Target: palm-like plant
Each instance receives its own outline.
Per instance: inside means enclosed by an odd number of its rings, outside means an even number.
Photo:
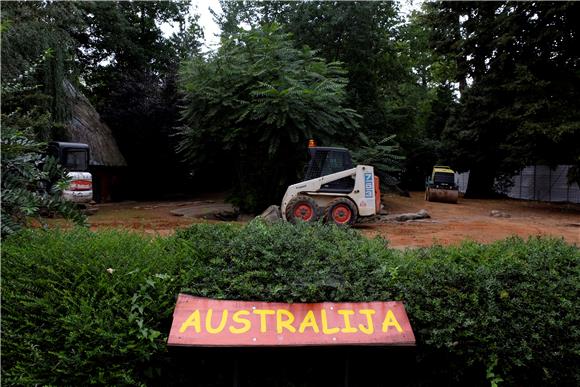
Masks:
[[[382,185],[389,186],[397,185],[399,179],[394,175],[402,170],[402,161],[406,158],[399,154],[400,150],[399,145],[394,140],[397,135],[390,135],[378,141],[372,140],[361,133],[361,140],[367,144],[352,152],[353,159],[358,164],[373,165],[375,174],[379,176]]]
[[[290,35],[282,32],[276,24],[249,31],[242,31],[223,41],[217,53],[208,59],[195,59],[186,63],[182,68],[181,83],[183,94],[182,126],[176,131],[179,138],[178,150],[194,169],[205,168],[214,158],[227,158],[237,171],[235,183],[237,202],[244,210],[256,210],[279,199],[286,186],[295,180],[305,153],[305,145],[309,137],[335,143],[342,138],[351,138],[358,127],[359,114],[345,106],[347,77],[339,62],[329,63],[316,57],[316,53],[307,47],[295,49]]]

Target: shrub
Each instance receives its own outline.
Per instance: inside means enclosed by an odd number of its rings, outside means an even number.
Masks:
[[[82,229],[64,232],[40,230],[22,232],[9,238],[4,242],[2,319],[3,335],[3,382],[7,384],[191,384],[194,375],[198,385],[228,384],[227,351],[222,351],[216,368],[208,368],[211,352],[166,350],[166,343],[177,292],[216,298],[295,302],[389,300],[404,300],[417,339],[416,362],[408,362],[413,371],[405,374],[406,385],[446,384],[477,385],[501,382],[510,385],[571,385],[580,382],[577,365],[580,353],[578,248],[556,239],[510,239],[489,245],[469,243],[454,247],[399,251],[388,248],[385,239],[365,239],[355,230],[319,225],[266,224],[255,220],[246,226],[199,224],[168,238],[155,238],[114,231],[94,233]],[[285,376],[272,373],[272,379],[286,378],[281,385],[316,384],[316,366],[299,370],[310,373],[307,381],[291,381],[296,369],[290,369]],[[297,353],[319,364],[315,350],[306,349]],[[262,373],[274,372],[262,367]]]

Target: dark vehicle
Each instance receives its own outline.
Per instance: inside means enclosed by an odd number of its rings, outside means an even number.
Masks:
[[[70,181],[69,186],[63,192],[64,199],[77,203],[89,203],[93,200],[92,181],[92,175],[88,172],[89,168],[90,152],[88,144],[63,142],[50,142],[48,146],[48,155],[56,158],[63,167],[67,170]]]

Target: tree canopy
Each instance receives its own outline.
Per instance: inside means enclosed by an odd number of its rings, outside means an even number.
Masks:
[[[458,83],[461,97],[445,126],[442,136],[442,144],[452,163],[464,170],[471,170],[469,190],[475,194],[488,194],[493,192],[494,179],[511,176],[526,165],[537,163],[552,165],[577,163],[580,152],[580,65],[578,28],[580,21],[580,4],[539,2],[529,3],[451,3],[428,3],[424,17],[431,29],[430,43],[436,53],[454,58],[456,66],[450,79]]]
[[[346,107],[346,73],[338,62],[327,63],[306,47],[297,50],[289,34],[283,32],[276,23],[248,31],[241,31],[224,39],[218,52],[208,60],[196,59],[190,61],[184,66],[181,77],[184,96],[183,125],[179,131],[180,141],[179,149],[194,168],[208,168],[210,159],[224,159],[227,169],[235,169],[236,199],[241,208],[255,211],[279,198],[287,185],[297,178],[298,167],[305,154],[305,145],[310,138],[317,138],[328,143],[335,143],[355,136],[359,117],[354,110]]]
[[[43,111],[51,118],[31,130],[37,140],[65,140],[62,129],[70,113],[61,82],[68,79],[90,99],[112,131],[128,164],[127,197],[155,197],[180,191],[234,188],[236,202],[246,209],[257,209],[268,201],[277,203],[285,186],[299,177],[305,155],[304,140],[312,136],[322,143],[348,146],[354,153],[378,156],[384,152],[400,152],[400,184],[407,189],[422,189],[424,178],[435,163],[449,164],[460,172],[470,170],[469,195],[492,195],[496,184],[529,164],[573,164],[570,180],[580,177],[580,46],[579,42],[580,4],[573,2],[428,2],[406,16],[395,2],[289,1],[220,1],[222,10],[214,15],[222,33],[218,50],[202,53],[203,35],[198,16],[188,3],[152,1],[84,2],[7,2],[2,4],[2,82],[20,77],[42,56],[29,87],[16,99],[2,101],[3,111]],[[389,137],[388,146],[380,142]]]

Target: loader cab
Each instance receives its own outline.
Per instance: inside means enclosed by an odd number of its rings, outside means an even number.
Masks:
[[[62,142],[50,142],[48,148],[48,152],[49,156],[55,157],[62,166],[70,172],[87,172],[89,169],[89,162],[90,158],[89,147],[87,144]]]
[[[328,147],[308,147],[309,158],[304,177],[304,181],[310,180],[335,173],[354,168],[350,152],[346,148]],[[347,177],[342,179],[331,182],[322,186],[320,192],[341,193],[351,193],[354,187],[354,179]]]

